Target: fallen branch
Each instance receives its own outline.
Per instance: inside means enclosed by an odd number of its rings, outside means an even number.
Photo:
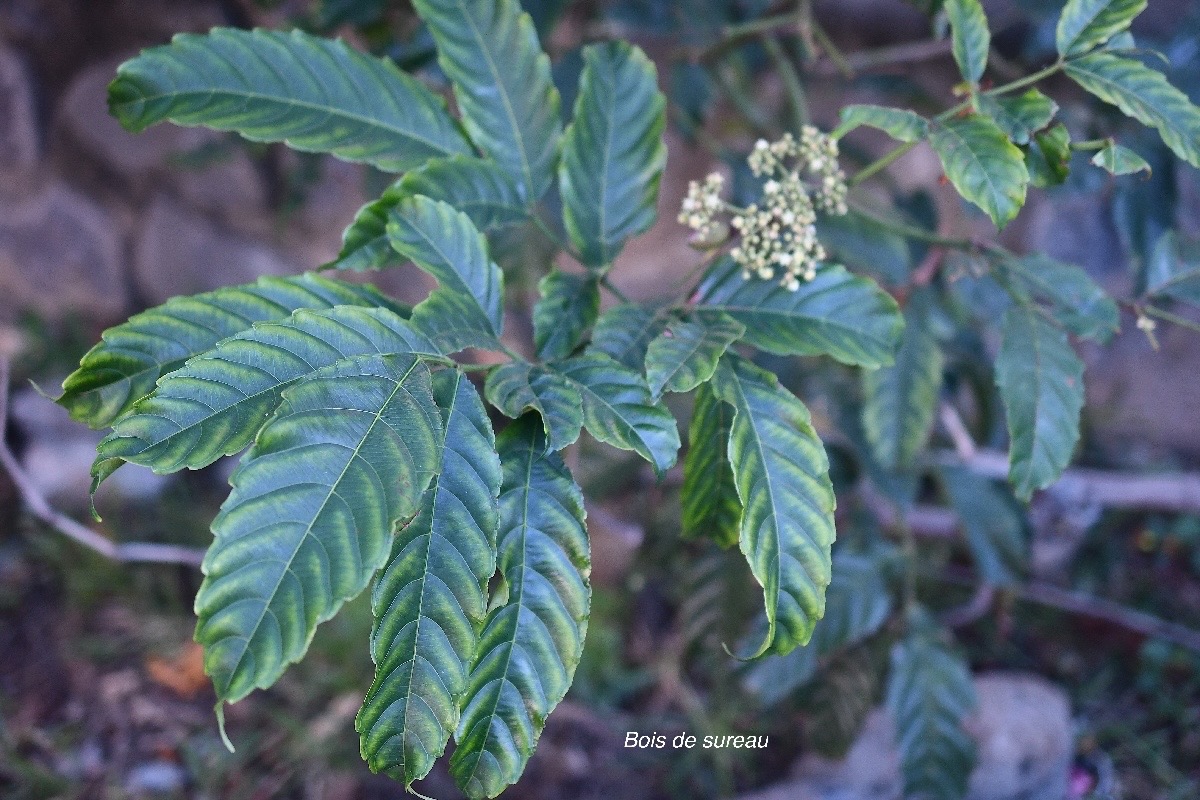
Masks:
[[[0,464],[8,474],[31,514],[40,521],[81,545],[115,561],[129,563],[133,562],[175,564],[200,566],[203,556],[203,550],[180,546],[150,543],[117,543],[53,508],[26,472],[4,438],[0,435]],[[8,419],[9,366],[6,359],[0,358],[0,430],[4,430]]]

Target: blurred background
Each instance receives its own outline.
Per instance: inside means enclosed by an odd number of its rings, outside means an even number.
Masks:
[[[400,0],[0,0],[0,354],[11,367],[6,439],[37,495],[107,539],[201,547],[227,487],[230,463],[163,479],[132,465],[118,472],[97,497],[102,524],[88,517],[88,472],[100,434],[75,423],[47,398],[105,328],[172,296],[315,268],[337,255],[342,229],[390,180],[362,167],[207,131],[160,126],[134,137],[106,115],[105,88],[120,61],[179,32],[226,26],[299,27],[344,38],[443,85],[428,35]],[[184,564],[119,563],[78,545],[25,511],[16,487],[0,472],[0,798],[387,798],[404,796],[398,784],[370,775],[360,760],[352,720],[371,676],[365,596],[319,630],[309,656],[273,687],[227,709],[233,755],[218,740],[212,694],[191,636],[199,570]],[[524,779],[506,798],[711,798],[896,798],[895,752],[877,712],[885,639],[849,651],[815,683],[749,677],[720,648],[738,634],[726,621],[750,619],[760,599],[722,553],[679,545],[678,475],[661,484],[629,459],[592,442],[572,455],[588,496],[595,593],[587,647],[571,695],[552,716]],[[972,798],[1039,797],[1030,786],[1067,784],[1069,797],[1188,798],[1200,796],[1200,659],[1195,638],[1161,620],[1200,628],[1200,514],[1165,512],[1049,493],[1030,510],[1034,588],[972,615],[970,585],[932,584],[978,674],[981,763]],[[754,37],[729,37],[735,27],[784,7],[765,0],[537,0],[528,3],[570,109],[583,40],[630,37],[653,56],[670,103],[669,156],[657,227],[625,251],[611,279],[634,299],[668,295],[698,260],[674,216],[689,180],[738,162],[760,130],[787,123],[786,87],[777,63]],[[1079,168],[1062,187],[1038,192],[1000,239],[1017,252],[1042,252],[1083,267],[1116,297],[1134,296],[1163,244],[1200,238],[1200,173],[1173,158],[1160,140],[1056,82],[1050,86],[1072,124],[1109,130],[1153,164],[1153,177],[1118,178]],[[1083,346],[1089,384],[1080,464],[1112,474],[1188,479],[1200,465],[1200,332],[1161,323],[1152,342],[1124,315],[1121,333],[1108,346]],[[956,73],[931,0],[816,1],[815,18],[832,43],[814,47],[803,31],[779,37],[817,123],[830,130],[847,102],[877,102],[939,110],[952,104]],[[938,230],[989,239],[996,231],[945,187],[937,159],[921,146],[892,166],[885,188]],[[1133,28],[1137,43],[1163,52],[1172,81],[1200,102],[1200,2],[1153,0]],[[1052,55],[1056,0],[986,1],[999,64],[1020,76]],[[525,336],[536,283],[554,255],[518,229],[492,243],[515,299],[513,337]],[[765,750],[679,751],[623,747],[628,731],[769,734]],[[849,244],[840,256],[878,274],[912,254],[886,238]],[[401,300],[418,301],[430,287],[424,275],[404,267],[368,277]],[[887,149],[887,140],[859,134],[846,157],[864,160]],[[440,765],[421,790],[443,800],[458,796]],[[956,550],[935,545],[935,561],[954,577]],[[878,523],[848,518],[839,535]],[[956,526],[932,508],[929,526]]]

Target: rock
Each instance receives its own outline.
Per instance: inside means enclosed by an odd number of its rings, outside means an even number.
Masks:
[[[40,143],[35,111],[33,90],[30,75],[24,64],[17,54],[6,48],[0,47],[0,193],[21,186],[20,179],[36,170],[40,157]]]
[[[994,673],[974,678],[979,707],[965,725],[977,743],[978,761],[971,778],[967,800],[1063,800],[1074,750],[1069,704],[1064,691],[1037,676],[1013,673]],[[878,709],[869,716],[857,741],[843,760],[835,761],[812,754],[805,755],[796,766],[791,781],[757,792],[741,796],[741,800],[899,800],[902,796],[900,757],[895,745],[894,725],[886,710]]]
[[[136,243],[134,257],[134,277],[140,300],[150,304],[159,304],[173,296],[211,290],[227,285],[249,282],[263,275],[296,272],[275,250],[263,244],[224,230],[205,219],[190,213],[166,196],[160,195],[153,202],[146,215],[143,229]]]
[[[194,150],[219,138],[219,134],[197,128],[184,128],[168,124],[156,125],[136,134],[128,132],[107,111],[107,86],[114,77],[118,66],[124,61],[123,57],[92,64],[80,71],[68,87],[59,106],[56,121],[88,154],[94,157],[107,168],[120,174],[135,177],[166,167],[174,156]]]
[[[97,204],[57,182],[39,193],[18,199],[0,200],[0,290],[4,297],[1,314],[9,319],[19,310],[30,309],[52,320],[79,314],[91,319],[110,320],[121,316],[127,306],[121,262],[121,242],[112,216]]]

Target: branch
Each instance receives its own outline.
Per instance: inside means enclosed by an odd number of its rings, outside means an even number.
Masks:
[[[117,543],[53,508],[28,475],[8,446],[7,441],[0,435],[0,464],[10,477],[29,510],[35,518],[81,545],[115,561],[129,563],[133,562],[175,564],[200,566],[204,551],[195,548],[151,543]],[[6,359],[0,357],[0,431],[6,429],[8,414],[9,365]]]

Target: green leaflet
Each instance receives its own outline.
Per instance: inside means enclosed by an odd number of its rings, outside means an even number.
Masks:
[[[864,398],[863,413],[863,429],[876,461],[887,470],[896,471],[909,467],[926,442],[933,423],[942,381],[943,357],[932,326],[933,300],[930,290],[914,292],[905,313],[906,323],[902,340],[893,365],[862,373]]]
[[[246,447],[280,402],[282,390],[303,377],[344,358],[377,353],[411,352],[434,356],[438,355],[407,322],[387,309],[341,306],[319,311],[301,309],[285,320],[260,323],[219,343],[211,350],[188,361],[183,367],[165,376],[154,390],[114,424],[114,431],[100,442],[92,474],[98,483],[124,461],[150,466],[156,473],[169,473],[183,468],[198,469]]]
[[[518,0],[414,0],[413,6],[426,23],[437,44],[440,66],[453,83],[455,96],[467,130],[475,144],[507,170],[517,183],[518,192],[528,207],[537,202],[552,183],[561,130],[560,95],[551,78],[550,61],[541,48],[531,18],[522,11]]]
[[[113,115],[129,130],[138,131],[166,119],[181,125],[198,125],[238,133],[253,141],[284,142],[298,150],[328,153],[350,161],[366,162],[386,171],[402,172],[437,156],[470,153],[470,146],[441,99],[391,62],[357,52],[343,43],[296,32],[215,28],[207,35],[178,34],[169,45],[152,48],[122,65],[109,89],[109,106]]]
[[[575,385],[553,369],[524,362],[512,362],[491,370],[486,383],[486,394],[488,401],[504,414],[515,419],[528,410],[535,410],[541,417],[551,450],[560,451],[577,440],[583,424],[582,399]]]
[[[570,355],[582,341],[586,332],[596,321],[599,311],[600,302],[599,285],[595,278],[566,273],[555,269],[541,279],[538,286],[541,298],[535,305],[533,311],[534,341],[539,359],[551,360],[564,358]]]
[[[1068,0],[1061,13],[1056,29],[1056,44],[1059,54],[1064,57],[1082,53],[1106,42],[1116,34],[1127,30],[1132,20],[1146,8],[1148,0]]]
[[[1024,204],[1029,176],[1021,151],[1013,145],[1003,131],[988,117],[974,113],[967,116],[957,117],[931,125],[930,142],[942,163],[947,177],[963,197],[980,207],[1001,229],[1013,219]]]
[[[1008,490],[964,467],[946,467],[939,468],[938,475],[952,506],[962,522],[967,542],[979,572],[986,582],[1001,586],[1017,585],[1025,574],[1029,558],[1029,538],[1024,516]]]
[[[469,675],[450,770],[460,788],[471,798],[494,797],[520,777],[548,715],[567,692],[582,652],[590,601],[590,563],[582,493],[557,454],[549,452],[539,422],[529,415],[508,426],[497,439],[503,470],[503,485],[500,496],[499,568],[507,585],[507,601],[489,613]]]
[[[1114,175],[1126,175],[1144,171],[1148,178],[1152,172],[1150,164],[1133,150],[1114,143],[1110,142],[1093,156],[1091,163],[1096,166],[1104,169]]]
[[[1176,155],[1196,168],[1200,167],[1200,108],[1190,102],[1184,93],[1169,83],[1164,75],[1134,60],[1105,52],[1096,52],[1066,63],[1065,72],[1091,94],[1118,107],[1123,113],[1157,129],[1165,142]]]
[[[973,84],[978,84],[985,70],[990,46],[990,34],[986,17],[982,6],[979,0],[945,0],[943,6],[951,28],[952,46],[952,53],[961,73],[965,80]]]
[[[824,245],[832,262],[842,264],[857,272],[865,271],[887,286],[899,286],[908,282],[913,265],[913,254],[905,238],[881,226],[878,221],[854,209],[843,215],[820,215],[816,223],[818,239]]]
[[[1200,305],[1200,248],[1182,243],[1174,231],[1167,231],[1157,241],[1146,267],[1146,294],[1152,297],[1171,298]]]
[[[742,508],[734,481],[734,472],[728,456],[728,443],[734,409],[717,398],[711,383],[703,383],[697,388],[693,413],[689,429],[689,447],[684,460],[684,480],[681,494],[683,534],[685,538],[710,538],[722,547],[730,547],[738,542]]]
[[[56,400],[75,419],[98,429],[109,425],[155,388],[158,378],[181,366],[187,359],[211,349],[218,341],[244,330],[256,322],[283,319],[299,308],[323,309],[338,305],[378,306],[390,302],[372,288],[349,285],[308,274],[285,278],[265,277],[255,282],[186,297],[175,297],[161,305],[138,314],[102,334],[102,340],[83,357],[79,368],[63,381],[63,394]]]
[[[459,702],[467,686],[467,675],[486,613],[487,585],[496,568],[496,533],[499,521],[497,501],[502,479],[500,460],[495,452],[495,439],[485,408],[469,379],[459,370],[445,370],[433,375],[433,395],[441,411],[445,434],[441,470],[428,489],[416,517],[396,534],[387,563],[375,585],[371,602],[375,617],[371,646],[376,675],[354,723],[360,735],[362,755],[373,771],[384,772],[408,786],[427,775],[459,723]]]
[[[1021,94],[1013,96],[1001,96],[981,95],[979,99],[980,110],[989,116],[1014,143],[1024,145],[1029,143],[1033,134],[1045,128],[1053,119],[1058,110],[1058,104],[1036,89],[1032,88]]]
[[[659,398],[665,391],[680,393],[688,392],[710,379],[715,371],[718,360],[732,344],[745,333],[746,327],[728,315],[710,315],[704,320],[694,322],[678,320],[671,321],[663,332],[649,344],[646,357],[646,374],[652,397]]]
[[[627,367],[641,373],[644,369],[648,344],[666,328],[667,316],[642,306],[633,304],[623,304],[612,308],[600,315],[593,330],[589,352],[597,352],[605,354]]]
[[[498,349],[503,322],[503,276],[498,266],[490,259],[486,240],[467,216],[447,203],[420,196],[404,198],[391,213],[387,228],[389,240],[396,250],[438,281],[439,287],[413,310],[412,321],[443,352],[450,353],[469,347]]]
[[[744,342],[776,355],[828,355],[844,363],[872,368],[891,363],[902,331],[903,321],[895,301],[871,280],[854,276],[839,265],[820,268],[814,280],[802,283],[796,292],[789,291],[777,282],[743,277],[741,268],[730,259],[722,259],[701,287],[702,300],[693,312],[701,320],[722,311],[745,326]]]
[[[1013,305],[1005,314],[1002,326],[1002,344],[996,363],[996,380],[1005,409],[1011,441],[1009,478],[1019,498],[1027,501],[1035,490],[1044,488],[1057,479],[1069,462],[1079,437],[1079,420],[1084,398],[1083,365],[1072,349],[1065,333],[1029,306]]]
[[[1025,148],[1025,163],[1030,176],[1030,181],[1035,187],[1045,188],[1062,184],[1069,174],[1069,164],[1072,154],[1068,129],[1061,123],[1057,123],[1043,132],[1034,134],[1033,139]]]
[[[343,245],[338,257],[323,267],[355,270],[380,269],[402,263],[402,259],[388,242],[386,228],[389,214],[404,197],[419,195],[446,202],[467,215],[477,228],[484,231],[523,221],[528,216],[515,184],[504,168],[495,162],[468,156],[455,155],[431,160],[419,168],[411,171],[387,189],[380,198],[363,206],[343,234]]]
[[[558,172],[565,229],[586,266],[599,273],[608,270],[627,240],[649,229],[655,221],[659,185],[667,154],[663,138],[666,120],[665,99],[658,90],[655,66],[641,50],[625,42],[611,41],[583,48],[584,65],[572,123],[566,129]]]
[[[926,120],[911,110],[871,105],[856,104],[843,107],[840,113],[840,125],[832,134],[835,138],[839,138],[854,129],[863,125],[882,130],[894,139],[902,142],[911,143],[922,139],[928,134],[928,124]]]
[[[809,641],[815,625],[825,612],[825,590],[831,579],[830,549],[835,537],[834,517],[835,497],[828,473],[828,460],[805,405],[780,385],[774,375],[736,356],[726,355],[719,365],[713,384],[717,397],[734,407],[728,450],[743,511],[739,536],[740,547],[764,592],[767,627],[766,636],[751,658],[768,653],[783,654]]]
[[[275,682],[289,664],[302,657],[318,624],[334,615],[344,602],[360,593],[385,560],[398,524],[417,513],[422,495],[439,468],[442,421],[431,394],[429,370],[416,355],[375,355],[342,360],[285,390],[282,403],[262,430],[230,480],[232,490],[213,523],[214,540],[202,564],[205,577],[194,602],[198,620],[195,638],[205,649],[204,662],[220,700],[232,702]]]
[[[833,558],[833,579],[827,590],[826,613],[816,625],[809,643],[784,655],[767,657],[748,665],[743,674],[744,686],[764,704],[768,706],[778,703],[816,676],[822,660],[839,650],[859,642],[877,632],[887,620],[892,610],[891,596],[885,578],[886,570],[882,553],[862,554],[841,550]]]
[[[1062,263],[1039,253],[1022,257],[1004,259],[1003,264],[1022,287],[1035,297],[1049,303],[1056,319],[1075,335],[1090,338],[1101,343],[1107,342],[1119,329],[1119,311],[1113,299],[1078,266]]]
[[[659,477],[676,462],[680,441],[675,419],[662,403],[653,400],[642,376],[609,357],[598,353],[590,353],[561,362],[554,368],[573,384],[582,398],[583,422],[587,429],[596,439],[622,449],[634,451],[651,463]]]
[[[897,727],[905,797],[918,797],[930,800],[961,800],[966,792],[969,776],[975,761],[975,744],[962,727],[962,721],[975,706],[975,693],[968,667],[963,660],[940,640],[938,627],[922,613],[913,624],[904,639],[893,648],[885,703]]]

